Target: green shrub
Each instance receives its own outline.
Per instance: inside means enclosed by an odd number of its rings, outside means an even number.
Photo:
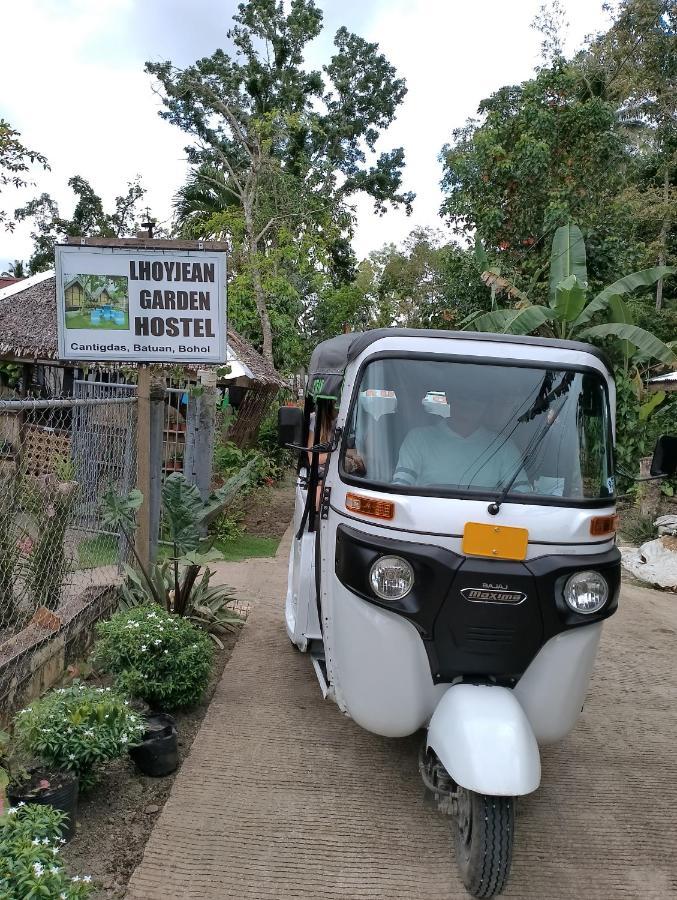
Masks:
[[[201,699],[208,682],[213,656],[213,646],[208,636],[184,619],[174,616],[155,604],[116,613],[110,620],[97,624],[98,639],[95,649],[95,658],[98,665],[115,676],[118,689],[147,701],[151,706],[168,710],[195,705]]]
[[[234,515],[232,512],[228,514],[224,514],[215,521],[210,528],[210,532],[214,537],[216,541],[223,542],[227,542],[235,540],[242,536],[244,532],[242,521],[242,515]]]
[[[224,648],[217,635],[232,630],[243,623],[242,617],[230,607],[235,599],[234,592],[225,585],[209,585],[214,572],[206,566],[207,562],[222,558],[222,554],[213,549],[205,553],[191,552],[181,559],[176,567],[172,558],[161,563],[151,564],[147,572],[154,587],[152,592],[144,576],[129,566],[125,566],[126,580],[121,584],[118,608],[125,611],[155,603],[155,595],[161,596],[166,610],[189,621],[197,627],[207,632],[219,647]]]
[[[89,896],[93,888],[91,876],[68,876],[61,863],[59,853],[64,840],[61,836],[64,814],[48,806],[31,804],[10,808],[0,823],[0,897],[4,900],[25,900],[42,897],[51,900],[79,900]]]
[[[142,719],[128,707],[128,702],[109,688],[99,688],[76,682],[69,687],[51,691],[18,714],[16,719],[15,734],[20,747],[41,758],[47,766],[73,772],[79,776],[83,787],[87,788],[95,781],[95,769],[100,763],[125,755],[128,745],[139,741],[144,729]]]

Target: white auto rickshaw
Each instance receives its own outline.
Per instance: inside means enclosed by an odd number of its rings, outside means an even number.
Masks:
[[[324,694],[366,730],[394,738],[426,729],[419,764],[423,780],[442,810],[454,818],[457,863],[468,892],[480,898],[499,894],[510,871],[515,798],[537,790],[541,776],[539,746],[566,737],[581,712],[604,621],[617,610],[620,580],[613,454],[615,392],[612,374],[600,351],[586,344],[530,337],[392,328],[342,335],[318,345],[311,359],[305,408],[280,409],[280,441],[300,454],[285,622],[292,644],[309,653]],[[675,438],[664,439],[654,473],[674,472]]]

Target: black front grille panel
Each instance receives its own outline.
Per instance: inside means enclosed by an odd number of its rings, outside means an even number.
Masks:
[[[343,584],[364,599],[408,618],[418,629],[427,652],[433,678],[437,682],[448,682],[460,677],[471,679],[494,679],[500,683],[515,684],[547,640],[561,632],[606,618],[616,610],[620,585],[620,554],[616,547],[602,554],[579,556],[553,556],[522,562],[464,557],[441,548],[383,538],[340,525],[337,531],[336,575]],[[368,573],[374,561],[384,554],[396,554],[408,560],[415,572],[415,587],[403,601],[389,603],[374,597],[368,583]],[[573,612],[564,602],[563,585],[571,573],[591,568],[602,573],[609,583],[609,601],[599,613],[586,615]]]

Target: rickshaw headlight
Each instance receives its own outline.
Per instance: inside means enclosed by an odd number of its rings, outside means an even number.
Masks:
[[[566,602],[571,609],[579,613],[588,614],[598,612],[604,605],[608,598],[608,585],[605,579],[600,573],[593,571],[583,571],[576,573],[569,577],[564,588],[564,595]]]
[[[369,576],[370,585],[375,595],[384,600],[399,600],[404,598],[412,589],[414,582],[414,573],[412,567],[405,559],[395,556],[385,556],[380,558],[372,565]]]

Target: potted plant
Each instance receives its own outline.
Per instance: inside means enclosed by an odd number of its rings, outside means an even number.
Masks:
[[[129,747],[129,755],[141,772],[146,775],[154,777],[161,777],[170,774],[176,770],[179,761],[178,752],[178,734],[174,718],[166,713],[150,713],[144,716],[145,722],[145,729],[141,742]]]
[[[75,826],[78,792],[78,779],[73,773],[60,771],[46,767],[27,768],[17,762],[16,750],[12,743],[9,733],[0,731],[0,816],[10,808],[31,804],[51,807],[63,814],[63,830],[66,840],[70,840],[75,832]]]
[[[18,713],[15,724],[15,734],[19,748],[39,760],[39,764],[28,769],[23,777],[13,780],[7,791],[13,803],[28,802],[55,805],[55,798],[69,814],[71,834],[75,823],[75,806],[78,788],[87,789],[95,783],[98,766],[103,762],[123,755],[130,744],[138,741],[143,733],[144,727],[141,717],[129,707],[129,703],[110,688],[98,688],[74,681],[69,687],[53,690]]]

